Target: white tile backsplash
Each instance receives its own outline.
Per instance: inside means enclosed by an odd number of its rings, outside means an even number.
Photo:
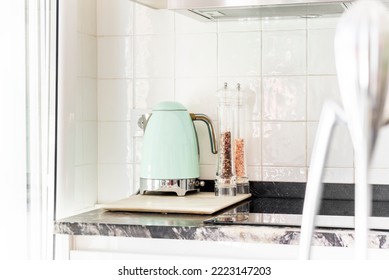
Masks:
[[[97,86],[98,86],[98,121],[116,121],[131,120],[131,110],[133,107],[133,79],[99,79]]]
[[[97,66],[97,23],[96,0],[81,0],[79,1],[62,1],[61,4],[66,11],[66,17],[60,17],[60,23],[59,35],[61,39],[58,57],[59,64],[58,71],[59,78],[58,89],[58,133],[59,137],[58,150],[57,188],[59,195],[57,201],[57,217],[63,217],[68,216],[87,208],[93,207],[97,201],[97,183],[98,137]]]
[[[263,166],[295,167],[306,167],[306,122],[263,122],[262,135],[262,162]]]
[[[262,167],[258,166],[247,166],[247,172],[249,176],[249,180],[252,181],[262,181],[263,177],[262,176]]]
[[[252,121],[258,121],[262,120],[262,88],[261,77],[244,77],[218,77],[218,90],[223,89],[225,83],[227,83],[229,88],[234,89],[236,88],[238,83],[240,84],[241,90],[245,95],[247,99],[247,120]]]
[[[302,121],[306,120],[306,101],[307,97],[306,90],[306,76],[296,76],[294,77],[265,77],[263,80],[263,120],[270,120],[295,121]]]
[[[204,33],[216,33],[217,31],[217,23],[213,21],[204,21],[196,20],[187,16],[177,13],[175,15],[175,32],[178,34],[199,33],[203,34]]]
[[[217,93],[226,81],[232,89],[239,82],[248,99],[247,117],[248,171],[251,180],[303,182],[307,180],[312,147],[321,109],[327,98],[340,103],[339,92],[335,69],[333,43],[334,33],[338,18],[324,17],[312,19],[276,19],[221,21],[200,21],[168,10],[155,10],[123,0],[115,2],[99,0],[97,8],[98,13],[97,34],[98,88],[98,125],[99,201],[107,201],[126,196],[139,183],[142,137],[132,137],[130,126],[131,110],[151,109],[159,101],[174,100],[185,105],[190,112],[207,114],[217,123]],[[349,135],[344,127],[336,129],[323,180],[327,182],[349,183],[354,181],[354,158]],[[201,179],[215,179],[216,157],[210,152],[207,128],[201,123],[196,123],[201,153],[200,161]],[[370,179],[375,182],[389,182],[389,156],[385,147],[387,134],[385,130],[380,137]],[[117,10],[118,17],[109,22],[110,15]],[[93,116],[93,111],[87,115]]]
[[[199,140],[200,158],[200,164],[207,165],[212,165],[216,164],[217,160],[217,156],[213,154],[212,155],[210,140],[207,126],[202,122],[195,122],[195,126],[197,134]]]
[[[133,161],[132,154],[133,156],[133,144],[132,137],[130,129],[130,122],[99,122],[98,129],[98,163],[104,164],[111,163],[132,163]]]
[[[174,78],[144,78],[140,79],[135,79],[135,89],[134,87],[135,95],[135,108],[140,108],[144,109],[148,108],[150,109],[159,102],[163,101],[174,100]]]
[[[335,29],[313,29],[308,31],[308,74],[336,74],[335,62],[334,51],[334,41]]]
[[[76,166],[74,169],[75,176],[74,179],[74,199],[72,203],[75,203],[75,208],[80,210],[85,209],[86,205],[90,207],[96,204],[96,197],[91,195],[91,193],[96,193],[97,183],[97,164],[92,164],[90,165],[86,165]]]
[[[77,75],[82,77],[97,78],[97,40],[95,36],[90,34],[78,33],[77,36],[77,52],[76,56],[77,62]]]
[[[98,5],[96,0],[84,0],[80,1],[77,1],[77,31],[81,33],[92,35],[96,35],[97,23],[97,5]]]
[[[234,33],[221,33],[218,37],[218,74],[221,76],[259,76],[261,73],[261,38],[260,33],[254,32],[238,32]]]
[[[264,75],[306,75],[306,55],[307,57],[306,48],[306,30],[292,30],[290,31],[264,31],[262,34],[262,70]]]
[[[339,17],[333,16],[322,16],[324,17],[312,18],[307,19],[307,25],[308,29],[328,29],[333,28],[335,29],[338,23],[339,19]]]
[[[306,169],[305,167],[270,167],[264,166],[263,168],[262,166],[263,172],[263,181],[287,182],[306,182],[307,178],[307,174]]]
[[[346,125],[339,125],[335,127],[332,138],[332,142],[330,146],[328,157],[325,166],[331,168],[353,168],[354,156],[352,145],[351,138]],[[308,146],[308,166],[310,166],[311,155],[314,142],[317,134],[318,122],[308,122],[307,128]]]
[[[308,76],[308,91],[309,93],[307,97],[307,121],[318,121],[324,104],[327,101],[333,101],[337,103],[342,106],[339,89],[338,82],[336,75],[329,76]]]
[[[145,6],[139,4],[135,4],[135,12],[131,18],[135,18],[135,34],[139,35],[162,34],[169,34],[174,33],[174,13],[170,11],[166,10],[162,10],[152,9]]]
[[[129,164],[98,164],[98,203],[106,203],[110,202],[127,197],[134,193],[135,193],[136,189],[133,183],[133,166]]]
[[[180,78],[183,77],[216,77],[217,73],[217,37],[216,33],[202,33],[198,34],[176,34],[176,52],[175,56],[176,58],[175,62],[176,68],[176,77]]]
[[[174,55],[175,43],[173,35],[146,35],[144,36],[135,36],[135,76],[138,78],[174,77]]]
[[[262,145],[261,146],[262,138],[262,123],[260,122],[247,122],[246,125],[246,130],[247,148],[246,153],[247,151],[246,157],[247,165],[251,165],[252,167],[256,166],[260,166],[262,161],[262,153],[261,149]]]
[[[215,94],[217,90],[217,78],[216,77],[212,78],[176,78],[175,90],[176,94],[175,96],[175,100],[185,105],[188,110],[193,113],[202,113],[208,115],[211,119],[216,120],[217,116],[216,107],[217,109],[217,98]],[[208,102],[204,102],[205,99]]]
[[[219,33],[228,32],[236,32],[255,31],[260,31],[261,29],[261,21],[260,19],[252,18],[254,19],[248,18],[241,18],[243,19],[238,19],[235,21],[221,21],[217,22],[217,30]]]
[[[306,19],[302,18],[298,19],[292,18],[281,18],[281,17],[276,19],[272,18],[263,18],[262,21],[262,30],[266,31],[283,30],[305,30],[307,26],[307,24]]]
[[[325,183],[342,183],[349,184],[354,183],[354,169],[352,168],[328,168],[328,167],[324,169],[323,177],[322,181]]]
[[[214,164],[210,165],[202,165],[204,164],[200,165],[200,178],[206,180],[214,180],[216,175],[216,166]]]
[[[133,74],[133,39],[131,35],[127,37],[98,37],[98,54],[97,58],[98,62],[98,77],[103,79],[110,78],[132,78]]]
[[[378,139],[377,139],[375,151],[373,155],[371,167],[374,169],[389,169],[389,150],[388,146],[389,140],[389,127],[388,126],[381,128],[381,129],[378,135]]]
[[[116,0],[114,5],[111,0],[97,0],[97,15],[98,19],[97,24],[97,34],[100,36],[118,36],[133,35],[133,12],[134,6],[133,2],[126,0]],[[83,2],[84,0],[78,1]]]

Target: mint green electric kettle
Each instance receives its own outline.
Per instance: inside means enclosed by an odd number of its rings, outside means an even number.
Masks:
[[[193,121],[204,121],[207,125],[210,137],[211,149],[213,154],[217,154],[214,129],[211,120],[206,115],[200,114],[190,114],[184,106],[177,102],[161,102],[154,107],[151,114],[143,115],[139,120],[139,124],[144,130],[144,135],[142,151],[140,182],[140,193],[143,194],[151,192],[174,192],[179,196],[183,196],[189,191],[196,190],[204,183],[197,181],[200,175],[199,166],[199,148],[197,136]]]

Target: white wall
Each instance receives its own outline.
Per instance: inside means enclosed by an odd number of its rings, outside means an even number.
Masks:
[[[69,0],[59,2],[59,67],[58,126],[58,159],[57,182],[57,218],[70,215],[85,208],[93,206],[97,200],[97,64],[96,12],[96,0]]]
[[[146,109],[150,110],[158,101],[175,100],[183,103],[191,112],[208,114],[216,122],[216,92],[226,81],[232,86],[239,82],[250,97],[250,103],[247,138],[249,142],[249,175],[251,180],[306,182],[310,156],[322,104],[327,97],[340,101],[334,63],[333,40],[337,18],[264,20],[227,22],[200,22],[170,11],[150,9],[127,0],[90,0],[81,2],[92,7],[96,4],[96,18],[92,15],[93,8],[85,9],[80,5],[82,18],[78,17],[78,28],[72,39],[78,42],[78,52],[83,52],[74,71],[84,69],[77,76],[78,86],[70,88],[66,93],[67,107],[65,111],[73,113],[73,119],[64,118],[67,128],[67,137],[75,137],[75,154],[65,157],[70,166],[75,166],[71,171],[63,169],[67,173],[65,187],[74,189],[72,198],[78,199],[80,206],[90,204],[96,199],[100,203],[125,197],[134,191],[138,185],[142,140],[134,126],[138,115]],[[354,158],[349,135],[345,127],[339,127],[336,131],[331,153],[327,166],[325,182],[354,183]],[[373,162],[372,183],[389,183],[389,156],[384,144],[389,135],[389,130],[385,130],[379,140],[378,155]],[[206,128],[200,123],[198,129],[201,153],[201,178],[214,179],[216,158],[210,151]],[[75,88],[84,90],[76,94]],[[97,80],[95,72],[97,62]]]

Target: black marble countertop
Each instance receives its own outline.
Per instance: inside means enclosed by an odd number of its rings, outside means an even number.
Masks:
[[[203,221],[219,214],[209,215],[171,214],[120,212],[114,212],[99,209],[55,221],[55,233],[71,235],[92,235],[150,238],[213,241],[253,242],[267,244],[299,244],[300,227],[272,226],[232,225],[214,225],[204,224]],[[251,210],[270,213],[301,213],[303,200],[294,198],[289,199],[281,198],[255,198],[251,200]],[[318,229],[314,232],[313,245],[345,247],[352,247],[354,242],[354,230],[346,229]],[[389,249],[389,231],[370,231],[369,247]],[[322,212],[325,207],[336,212],[343,208],[348,212],[352,212],[351,201],[331,201],[323,202]],[[380,205],[376,206],[380,209],[389,209],[388,205]],[[347,216],[354,213],[346,213]]]

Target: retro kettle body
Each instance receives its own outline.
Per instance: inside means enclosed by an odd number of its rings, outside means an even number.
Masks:
[[[177,102],[161,102],[154,107],[151,114],[147,115],[143,115],[139,121],[140,125],[144,130],[144,136],[142,150],[141,170],[140,179],[140,193],[143,194],[150,192],[174,192],[181,196],[185,195],[187,191],[198,190],[202,182],[197,181],[200,175],[199,166],[199,148],[197,134],[193,122],[197,120],[202,121],[206,123],[209,131],[212,153],[217,154],[214,129],[211,121],[206,115],[200,114],[190,114],[184,106]]]

